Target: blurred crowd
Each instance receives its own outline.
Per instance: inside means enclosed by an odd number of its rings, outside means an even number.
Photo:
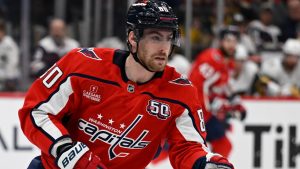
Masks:
[[[230,59],[230,64],[226,70],[229,76],[228,85],[231,95],[272,96],[300,97],[300,67],[299,63],[300,53],[300,0],[224,0],[224,22],[221,28],[216,23],[217,1],[205,0],[193,0],[193,15],[191,31],[192,60],[188,60],[183,53],[185,45],[184,40],[185,0],[165,0],[174,8],[179,15],[179,21],[181,25],[182,47],[178,48],[170,59],[169,65],[174,66],[182,75],[190,76],[196,61],[209,49],[224,50],[232,50],[232,54],[226,54]],[[72,3],[67,1],[68,9],[66,19],[64,20],[53,17],[53,12],[49,7],[53,6],[53,1],[47,0],[43,4],[38,1],[32,0],[32,36],[31,53],[29,69],[31,81],[37,78],[72,48],[81,47],[78,23],[82,18],[81,10],[82,2],[77,0]],[[0,0],[0,91],[16,91],[21,90],[19,86],[22,74],[20,66],[22,53],[19,48],[20,44],[20,19],[14,15],[20,15],[20,1]],[[96,44],[90,44],[90,46],[126,49],[125,26],[121,24],[115,27],[111,37],[102,36]],[[231,47],[227,47],[222,41],[226,39],[222,31],[228,31],[236,36],[238,42]],[[126,11],[122,12],[115,6],[114,18],[125,18]],[[216,71],[206,67],[197,71]],[[124,27],[124,31],[119,30]]]

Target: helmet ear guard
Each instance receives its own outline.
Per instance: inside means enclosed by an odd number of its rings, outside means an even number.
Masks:
[[[128,30],[127,37],[127,46],[130,52],[132,53],[132,45],[129,41],[129,33],[132,31],[134,35],[134,41],[138,44],[139,41],[141,36],[139,35],[142,34],[137,31],[139,30]]]

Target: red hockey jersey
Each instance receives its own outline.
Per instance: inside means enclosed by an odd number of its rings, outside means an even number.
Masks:
[[[150,81],[141,84],[130,81],[127,77],[125,71],[125,61],[129,53],[125,51],[108,49],[86,48],[79,48],[73,50],[54,65],[43,75],[33,83],[27,94],[23,107],[19,110],[19,114],[22,130],[31,142],[40,148],[42,152],[42,162],[46,169],[57,168],[55,164],[56,148],[61,144],[72,141],[79,141],[84,143],[96,154],[101,158],[106,166],[111,169],[129,168],[134,169],[145,168],[154,156],[162,141],[166,138],[170,144],[170,158],[172,166],[176,169],[191,169],[195,161],[199,158],[205,156],[208,152],[205,141],[206,134],[202,111],[195,87],[172,68],[167,66],[163,72],[157,73]]]
[[[219,49],[210,48],[204,51],[198,55],[194,63],[190,72],[189,78],[198,90],[198,97],[199,97],[204,110],[204,117],[206,122],[212,115],[210,112],[210,103],[213,98],[217,96],[220,97],[228,96],[231,93],[228,89],[228,85],[230,72],[233,68],[234,64],[234,61],[230,59],[225,59],[222,53]]]

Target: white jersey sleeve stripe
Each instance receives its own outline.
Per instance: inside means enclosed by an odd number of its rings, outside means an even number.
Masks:
[[[46,112],[38,110],[33,110],[32,113],[34,119],[38,127],[41,127],[44,131],[54,139],[57,139],[62,136],[62,134],[58,128],[54,125],[48,116],[49,115],[45,115],[46,113]]]
[[[177,117],[175,121],[176,122],[176,126],[177,128],[183,136],[187,141],[192,141],[197,142],[203,144],[204,144],[204,140],[203,139],[194,127],[193,124],[192,120],[189,115],[188,113],[189,113],[187,109],[185,109],[181,116]]]
[[[67,103],[69,99],[69,97],[73,92],[73,90],[71,86],[71,81],[69,76],[66,81],[62,84],[60,86],[59,90],[52,96],[48,102],[42,104],[37,108],[40,110],[42,110],[48,113],[50,113],[54,115],[56,115],[64,108]]]
[[[62,84],[60,86],[59,90],[46,102],[42,104],[36,109],[32,111],[32,116],[34,121],[37,126],[41,128],[55,140],[62,136],[62,134],[58,128],[54,125],[50,119],[47,114],[51,114],[56,115],[65,107],[69,99],[69,97],[73,92],[71,85],[70,77],[68,77],[68,79]]]

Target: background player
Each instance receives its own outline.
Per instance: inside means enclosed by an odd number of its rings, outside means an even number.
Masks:
[[[183,78],[173,68],[166,66],[167,60],[179,38],[177,19],[171,8],[164,2],[151,0],[135,2],[129,9],[127,18],[128,34],[128,44],[130,52],[118,50],[93,48],[75,49],[65,56],[38,79],[34,83],[28,92],[23,108],[19,112],[21,126],[25,134],[31,142],[41,149],[42,153],[41,158],[42,164],[37,164],[46,168],[86,168],[93,169],[106,167],[111,169],[128,168],[134,169],[145,168],[152,159],[161,141],[167,138],[170,145],[170,160],[174,169],[215,169],[219,168],[228,169],[235,168],[224,157],[210,152],[206,146],[205,139],[206,134],[201,106],[196,94],[196,90],[187,79]],[[33,168],[39,158],[37,158],[29,168]]]
[[[296,97],[300,98],[300,66],[299,62],[300,54],[300,39],[288,39],[283,46],[283,57],[278,57],[270,58],[263,61],[261,70],[259,73],[259,77],[256,83],[257,91],[261,91],[258,94],[268,96],[279,96]]]
[[[213,151],[221,154],[224,156],[228,157],[231,150],[231,144],[225,133],[228,127],[227,120],[228,115],[240,115],[244,119],[245,111],[242,105],[234,100],[230,101],[231,94],[228,87],[230,73],[233,69],[234,65],[234,57],[238,41],[239,33],[237,27],[231,26],[220,31],[220,40],[218,48],[211,48],[204,51],[198,55],[194,63],[193,63],[190,75],[190,79],[198,89],[198,95],[204,106],[204,118],[206,122],[207,132],[207,139],[211,144]]]

